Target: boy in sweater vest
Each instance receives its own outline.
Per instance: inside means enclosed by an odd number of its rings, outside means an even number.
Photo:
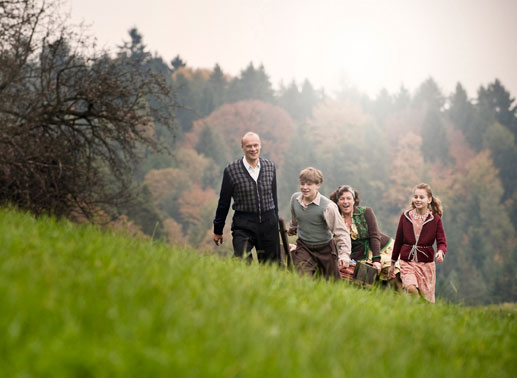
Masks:
[[[301,171],[299,176],[300,190],[292,195],[290,205],[292,218],[289,227],[289,235],[298,234],[296,248],[293,252],[293,262],[298,272],[310,275],[321,274],[326,278],[340,279],[339,269],[348,267],[351,248],[350,234],[339,212],[337,205],[332,201],[318,192],[323,180],[323,176],[320,170],[310,167]]]

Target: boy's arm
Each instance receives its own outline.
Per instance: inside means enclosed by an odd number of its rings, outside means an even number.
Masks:
[[[350,234],[340,214],[336,204],[334,202],[330,202],[324,212],[324,216],[329,229],[333,234],[335,238],[338,251],[339,260],[348,262],[350,260],[351,248],[351,243]]]

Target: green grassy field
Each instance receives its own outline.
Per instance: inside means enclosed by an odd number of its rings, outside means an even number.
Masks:
[[[372,377],[514,377],[517,369],[517,311],[514,305],[470,308],[439,302],[433,305],[385,290],[362,290],[342,283],[332,283],[300,277],[292,272],[272,267],[245,264],[239,260],[202,255],[198,252],[102,232],[92,227],[82,227],[46,218],[38,220],[11,210],[0,210],[0,376],[6,377]]]

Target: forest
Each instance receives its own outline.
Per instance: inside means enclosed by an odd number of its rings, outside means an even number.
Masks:
[[[275,91],[264,66],[251,63],[236,77],[231,77],[217,64],[211,69],[191,67],[179,56],[167,65],[159,56],[150,57],[150,61],[169,75],[175,89],[180,108],[176,113],[178,128],[171,155],[152,155],[140,165],[140,177],[148,190],[160,222],[160,235],[165,235],[171,243],[189,245],[218,254],[231,254],[231,243],[216,248],[212,241],[212,223],[225,164],[241,156],[240,139],[247,130],[258,132],[262,141],[262,155],[275,161],[278,171],[280,215],[289,220],[288,202],[292,193],[298,190],[298,172],[309,165],[324,172],[322,194],[327,195],[339,185],[349,184],[361,194],[362,204],[373,208],[383,232],[394,236],[400,212],[408,207],[413,186],[421,182],[428,182],[444,205],[444,222],[448,240],[448,254],[444,263],[438,266],[437,296],[459,303],[474,304],[513,302],[517,300],[516,274],[517,250],[514,227],[517,223],[517,171],[513,165],[517,158],[517,107],[512,96],[498,79],[479,88],[475,97],[471,97],[459,82],[454,93],[444,94],[433,78],[427,78],[413,94],[403,87],[394,95],[383,89],[374,100],[349,87],[332,96],[313,87],[310,82],[282,84]],[[139,51],[147,51],[137,30],[133,29],[130,34]],[[230,236],[231,213],[224,234]],[[142,224],[142,228],[157,232],[156,227]]]
[[[308,81],[272,84],[264,66],[251,62],[236,76],[229,75],[218,63],[211,68],[192,67],[179,55],[170,62],[148,51],[143,36],[134,27],[115,55],[101,54],[85,59],[83,50],[75,45],[74,35],[61,33],[59,38],[42,43],[39,56],[29,59],[35,48],[22,55],[27,40],[16,40],[16,22],[2,21],[0,52],[2,60],[0,76],[0,202],[13,204],[36,213],[50,213],[81,221],[97,222],[129,233],[188,246],[217,255],[231,254],[231,242],[216,248],[212,241],[212,223],[225,164],[242,156],[239,139],[249,130],[261,135],[263,157],[272,159],[277,167],[280,216],[289,220],[288,203],[291,194],[298,190],[298,172],[309,165],[322,170],[325,179],[320,191],[328,196],[338,185],[349,184],[361,194],[361,205],[373,207],[382,232],[393,236],[401,210],[407,209],[414,185],[427,181],[445,206],[443,219],[449,248],[444,264],[438,266],[437,296],[459,304],[474,305],[517,301],[517,245],[515,235],[517,220],[517,107],[511,94],[497,78],[470,95],[459,82],[453,93],[445,93],[431,76],[412,92],[402,86],[396,94],[383,90],[373,99],[350,87],[329,95]],[[79,172],[63,169],[78,161]],[[224,231],[229,241],[231,213]],[[34,23],[42,22],[36,8]],[[27,32],[36,39],[36,26]],[[129,160],[136,162],[134,166],[124,164]],[[20,0],[13,3],[33,3]]]

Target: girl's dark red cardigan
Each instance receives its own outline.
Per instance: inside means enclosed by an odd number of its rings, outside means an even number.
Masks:
[[[435,252],[433,246],[436,240],[437,250],[442,250],[445,255],[447,251],[446,237],[441,218],[438,214],[429,214],[424,223],[418,240],[417,241],[412,222],[407,210],[401,215],[398,226],[392,256],[392,261],[396,262],[400,254],[400,259],[406,261],[429,262],[434,261]]]

